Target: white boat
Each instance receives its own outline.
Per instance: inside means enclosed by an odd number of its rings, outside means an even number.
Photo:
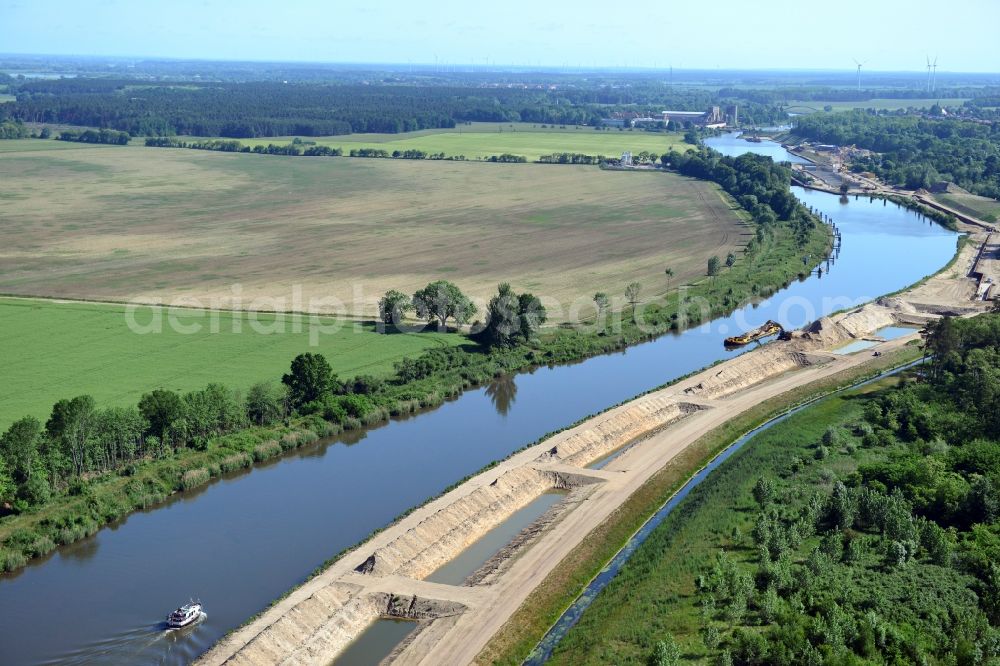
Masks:
[[[166,621],[169,628],[173,629],[182,628],[190,625],[199,620],[204,614],[203,609],[201,604],[197,602],[192,602],[182,606],[169,614]]]

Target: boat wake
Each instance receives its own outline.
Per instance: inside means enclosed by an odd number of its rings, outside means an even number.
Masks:
[[[132,628],[86,645],[75,651],[47,660],[43,664],[76,665],[101,663],[116,664],[154,664],[184,662],[191,662],[209,646],[209,642],[198,638],[196,628],[207,619],[207,613],[201,612],[197,619],[184,627],[172,628],[164,621]]]

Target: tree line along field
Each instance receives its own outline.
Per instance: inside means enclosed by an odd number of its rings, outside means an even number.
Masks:
[[[64,303],[34,299],[0,298],[0,346],[15,353],[6,354],[4,380],[0,390],[0,432],[21,416],[30,415],[45,421],[55,401],[85,393],[92,395],[101,407],[134,405],[142,394],[157,388],[182,391],[200,389],[212,381],[244,390],[256,381],[278,381],[293,357],[304,351],[320,352],[328,358],[335,372],[345,378],[366,374],[385,377],[393,372],[393,363],[431,348],[452,346],[465,342],[461,336],[430,331],[417,334],[379,335],[372,325],[346,321],[338,332],[318,336],[319,346],[310,347],[308,317],[284,316],[282,329],[275,322],[282,315],[262,314],[254,316],[263,328],[279,331],[269,334],[254,332],[248,314],[218,312],[218,333],[212,333],[207,313],[184,312],[177,318],[182,324],[202,323],[202,332],[183,335],[169,326],[164,312],[162,333],[136,334],[129,328],[123,305],[90,303]],[[142,325],[153,322],[153,308],[143,308],[137,312],[134,319]],[[234,333],[234,318],[240,321],[242,332]],[[303,322],[301,333],[293,330],[295,320]],[[332,325],[331,319],[320,319],[322,325]]]
[[[926,97],[928,98],[902,98],[897,99],[889,98],[875,98],[861,101],[821,100],[791,101],[787,103],[790,111],[806,111],[810,110],[823,111],[826,106],[830,106],[834,112],[849,111],[856,109],[872,109],[890,111],[911,108],[928,108],[936,104],[943,106],[962,106],[969,98]]]
[[[177,149],[101,146],[64,150],[6,153],[0,163],[6,232],[0,293],[113,301],[160,298],[231,299],[238,283],[245,308],[268,310],[308,310],[310,298],[336,297],[348,314],[374,315],[376,301],[388,288],[412,293],[434,279],[449,279],[483,303],[501,282],[565,304],[603,290],[615,295],[634,279],[644,284],[644,299],[666,291],[665,266],[674,269],[673,285],[704,275],[707,258],[737,249],[746,229],[716,185],[671,174],[601,171],[595,167],[266,156]],[[30,140],[13,142],[32,147],[63,142]],[[297,308],[290,302],[296,287],[303,301]],[[565,315],[550,307],[551,321],[561,321]]]
[[[388,151],[420,150],[430,154],[442,153],[447,157],[463,156],[472,161],[506,153],[525,157],[529,161],[537,161],[540,157],[556,153],[580,153],[595,156],[618,157],[627,150],[636,154],[645,151],[659,156],[671,149],[682,151],[690,148],[679,132],[649,132],[641,130],[612,128],[596,130],[592,127],[570,125],[558,126],[539,123],[496,123],[472,122],[451,128],[422,130],[404,133],[368,133],[314,137],[283,136],[237,139],[244,146],[288,145],[298,137],[303,143],[303,149],[313,145],[342,149],[346,156],[353,149],[376,148]],[[64,142],[47,142],[38,146],[20,141],[15,145],[0,145],[0,152],[16,152],[24,150],[42,150]],[[47,126],[55,136],[61,131],[80,131],[80,127],[32,122],[29,127],[35,131]],[[190,142],[205,141],[205,137],[178,136],[176,140]],[[143,146],[144,138],[131,139],[132,146]]]
[[[346,155],[351,149],[378,148],[389,151],[420,150],[429,153],[443,153],[447,156],[463,156],[471,160],[507,153],[523,156],[529,161],[535,161],[544,155],[567,152],[618,157],[625,151],[636,153],[647,151],[659,155],[671,149],[684,150],[687,146],[679,133],[665,133],[611,129],[597,131],[593,127],[573,126],[543,128],[540,124],[518,123],[514,124],[474,123],[445,130],[431,130],[402,134],[356,134],[340,136],[310,138],[317,144],[342,149]],[[291,141],[292,137],[244,139],[242,144],[252,146],[285,143]]]
[[[469,160],[484,159],[505,153],[523,156],[529,161],[536,161],[542,156],[557,153],[580,153],[596,156],[619,157],[624,150],[636,153],[646,151],[659,155],[671,149],[682,150],[691,147],[684,143],[682,134],[674,132],[647,132],[642,130],[613,128],[597,130],[589,126],[558,126],[535,123],[497,123],[475,122],[458,125],[454,128],[420,130],[406,133],[367,133],[319,137],[298,137],[305,142],[304,147],[316,145],[343,149],[345,156],[353,149],[376,148],[388,151],[420,150],[430,154],[442,153],[447,157],[463,156]],[[239,139],[244,146],[284,145],[291,142],[297,137],[289,136]],[[181,136],[179,140],[191,142],[203,140],[203,137]]]

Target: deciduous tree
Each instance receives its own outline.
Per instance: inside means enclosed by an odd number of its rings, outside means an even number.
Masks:
[[[637,282],[630,282],[625,288],[625,297],[632,307],[633,315],[634,316],[636,307],[641,289],[641,284]]]
[[[180,396],[176,392],[162,389],[157,389],[141,396],[138,406],[140,411],[149,423],[149,431],[165,443],[173,441],[175,432],[175,426],[185,417],[185,408]]]
[[[245,400],[247,416],[251,422],[261,426],[271,424],[284,417],[287,412],[288,391],[287,386],[273,384],[269,382],[259,382],[250,387]]]
[[[456,285],[448,281],[440,280],[429,284],[414,294],[412,301],[418,316],[429,321],[437,319],[439,331],[447,331],[447,320],[453,318],[459,324],[464,324],[476,313],[477,309],[470,299],[466,297]]]
[[[387,326],[391,326],[398,327],[407,313],[415,308],[410,297],[396,290],[389,290],[385,294],[379,301],[378,305],[379,309],[380,327],[380,331],[384,332]]]
[[[309,352],[298,355],[292,362],[290,372],[282,376],[282,383],[288,387],[290,400],[293,406],[298,407],[304,404],[317,400],[332,393],[337,384],[336,378],[329,363],[322,354]]]

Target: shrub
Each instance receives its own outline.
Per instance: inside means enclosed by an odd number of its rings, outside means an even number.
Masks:
[[[43,535],[34,540],[28,548],[27,553],[29,557],[38,557],[47,554],[56,548],[56,544],[50,537]]]
[[[252,456],[255,462],[260,462],[275,456],[281,453],[282,449],[279,443],[274,440],[270,440],[256,446],[253,450]]]
[[[28,559],[25,555],[20,552],[12,550],[0,550],[0,572],[11,572],[25,565]]]
[[[401,400],[397,401],[390,410],[390,414],[393,416],[407,415],[415,412],[420,409],[420,401],[415,399],[410,399],[408,400]]]
[[[57,542],[62,545],[64,545],[72,543],[87,536],[87,529],[82,525],[72,525],[61,528],[57,534]]]
[[[222,472],[227,473],[249,467],[253,462],[250,456],[246,452],[241,452],[225,457],[219,464]]]
[[[211,477],[209,470],[204,468],[196,468],[198,469],[189,470],[184,473],[181,478],[181,489],[188,490],[207,483]]]
[[[827,428],[822,437],[822,444],[827,447],[834,448],[838,446],[840,442],[840,432],[838,428],[831,426]]]
[[[334,423],[324,422],[321,431],[317,433],[317,437],[332,437],[338,435],[343,429],[339,423]]]
[[[388,420],[389,416],[389,412],[387,409],[379,407],[380,408],[375,408],[362,417],[361,420],[364,425],[369,426],[377,424]]]

